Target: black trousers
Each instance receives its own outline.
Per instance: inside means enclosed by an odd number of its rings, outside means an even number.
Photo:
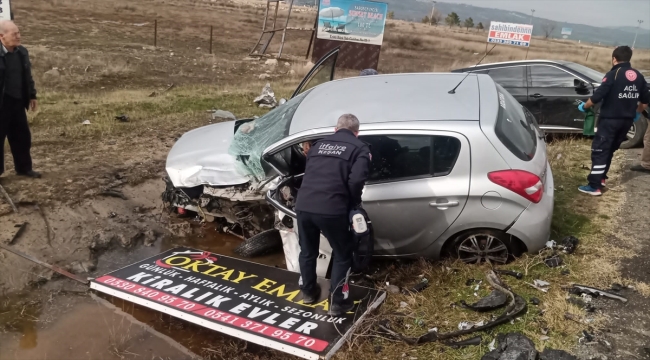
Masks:
[[[599,119],[598,128],[592,143],[592,166],[591,171],[587,179],[591,187],[598,189],[602,188],[602,180],[607,178],[607,174],[609,170],[614,153],[619,149],[621,144],[626,140],[628,132],[633,124],[633,120],[613,119]]]
[[[17,173],[26,173],[32,170],[32,159],[30,154],[31,144],[31,135],[28,124],[23,100],[19,100],[6,96],[2,99],[2,104],[0,107],[0,154],[1,158],[0,167],[0,174],[4,173],[4,150],[5,138],[8,139],[14,161],[14,166]]]
[[[354,246],[353,236],[350,230],[348,215],[340,216],[329,216],[303,212],[297,212],[299,239],[301,249],[299,260],[302,283],[300,289],[311,294],[318,285],[316,281],[316,261],[319,254],[320,233],[322,232],[329,242],[333,251],[333,258],[330,293],[332,294],[332,302],[340,304],[345,301],[343,293],[344,287],[347,289],[348,276],[352,265]]]

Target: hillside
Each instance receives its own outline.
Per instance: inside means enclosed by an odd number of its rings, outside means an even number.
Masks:
[[[561,27],[569,27],[573,29],[570,39],[615,46],[620,45],[631,45],[634,39],[634,28],[628,27],[606,28],[579,24],[556,22],[555,30],[550,34],[554,38],[561,38]],[[530,20],[530,14],[468,5],[439,2],[435,8],[445,16],[452,12],[456,12],[462,20],[472,16],[475,24],[481,22],[487,27],[490,21],[496,21],[528,24]],[[420,22],[423,17],[429,15],[431,11],[431,4],[414,0],[384,0],[389,6],[389,11],[394,11],[396,19]],[[650,30],[642,29],[639,33],[636,44],[636,48],[650,48]],[[542,25],[553,20],[539,18],[533,18],[534,35],[543,35]],[[296,0],[296,4],[314,5],[314,0]]]

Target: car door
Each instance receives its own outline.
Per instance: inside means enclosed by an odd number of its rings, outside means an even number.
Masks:
[[[528,66],[528,96],[527,107],[537,119],[541,127],[547,131],[578,131],[583,128],[584,116],[577,108],[579,101],[586,101],[593,93],[593,86],[575,75],[565,70],[551,64],[536,64]]]
[[[320,59],[303,79],[296,89],[291,97],[292,98],[316,86],[334,80],[335,69],[340,47],[337,47],[329,52]]]
[[[470,156],[468,140],[462,135],[450,132],[381,130],[364,132],[358,137],[371,146],[372,166],[370,176],[362,196],[363,206],[373,223],[375,239],[375,251],[377,255],[402,255],[415,254],[429,246],[453,224],[463,210],[468,198],[470,181]]]

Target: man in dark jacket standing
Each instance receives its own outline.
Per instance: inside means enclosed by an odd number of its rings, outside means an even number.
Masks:
[[[33,171],[30,152],[31,146],[31,135],[28,124],[25,109],[35,111],[37,107],[36,91],[31,72],[31,66],[28,51],[21,44],[21,37],[18,27],[11,21],[5,20],[0,22],[0,41],[2,45],[0,49],[0,128],[0,155],[2,159],[0,166],[0,174],[4,173],[4,148],[5,138],[8,139],[14,160],[15,169],[18,175],[36,178],[42,176],[37,172]]]
[[[354,115],[346,114],[339,118],[335,134],[318,141],[312,145],[308,153],[305,174],[299,190],[296,204],[299,238],[301,250],[299,258],[301,276],[300,283],[304,303],[312,304],[319,300],[320,288],[316,281],[316,261],[319,254],[320,232],[326,237],[333,250],[333,265],[331,273],[331,292],[330,315],[335,316],[343,315],[355,306],[348,298],[348,279],[353,259],[354,242],[350,227],[349,212],[360,205],[362,192],[369,174],[371,156],[369,147],[357,138],[359,130],[359,121]]]
[[[578,108],[582,112],[594,105],[602,102],[598,123],[598,128],[592,144],[592,166],[587,185],[579,187],[579,191],[596,196],[601,196],[613,156],[627,136],[627,134],[633,123],[641,117],[641,113],[649,101],[647,83],[642,74],[631,67],[632,50],[627,46],[619,46],[612,52],[612,60],[613,68],[605,75],[600,86],[595,90],[593,96],[585,103],[581,103]]]

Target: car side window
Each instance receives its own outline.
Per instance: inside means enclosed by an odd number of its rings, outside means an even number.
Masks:
[[[360,139],[370,145],[372,157],[371,170],[368,182],[385,182],[435,176],[444,176],[449,174],[454,166],[460,150],[460,142],[457,138],[442,136],[412,135],[361,135]]]
[[[530,87],[567,87],[574,88],[574,81],[577,77],[563,70],[556,67],[543,65],[532,65],[530,68]]]
[[[525,66],[516,66],[514,67],[510,67],[490,69],[488,71],[488,75],[497,83],[504,87],[515,87],[519,88],[522,87],[526,87],[526,81]]]

